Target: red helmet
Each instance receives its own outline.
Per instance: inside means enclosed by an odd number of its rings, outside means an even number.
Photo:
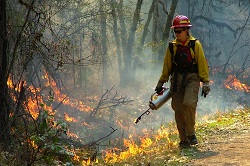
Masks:
[[[190,24],[190,20],[188,19],[189,18],[183,15],[178,15],[174,18],[171,28],[184,27],[191,27],[194,26]]]

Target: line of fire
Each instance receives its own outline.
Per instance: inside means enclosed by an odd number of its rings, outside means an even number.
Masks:
[[[118,161],[121,161],[135,154],[145,153],[151,145],[156,143],[162,139],[167,140],[169,148],[177,145],[177,142],[172,142],[169,137],[169,134],[178,132],[176,130],[172,130],[168,127],[161,125],[160,129],[152,136],[152,128],[144,128],[139,135],[135,125],[131,125],[136,115],[137,114],[127,115],[126,113],[126,118],[119,116],[119,112],[109,110],[120,105],[130,104],[133,100],[127,98],[122,96],[118,96],[117,93],[112,94],[112,89],[105,92],[100,99],[96,96],[90,97],[86,100],[91,101],[85,103],[86,99],[75,98],[58,86],[53,78],[50,78],[49,74],[44,69],[42,78],[43,82],[41,87],[36,87],[33,85],[27,85],[26,81],[22,81],[21,83],[16,82],[9,78],[7,83],[10,90],[13,101],[18,105],[23,108],[19,115],[28,114],[37,126],[44,120],[53,122],[56,119],[60,119],[64,121],[67,126],[67,130],[65,130],[63,135],[59,134],[61,138],[69,143],[64,146],[71,153],[74,160],[79,161],[85,164],[98,163],[97,153],[102,153],[102,159],[108,163],[114,163]],[[221,84],[221,88],[232,97],[237,93],[237,104],[239,108],[247,104],[249,100],[250,87],[242,82],[233,75],[229,73],[227,79]],[[141,123],[148,124],[153,123],[155,119],[160,119],[161,114],[154,112],[149,116],[144,118]],[[32,140],[26,134],[26,141],[30,143],[34,149],[39,148],[38,141]],[[18,98],[23,97],[20,95],[24,95],[26,99],[20,105]],[[147,106],[142,99],[140,102],[144,108]],[[46,116],[51,116],[51,119],[47,119],[43,112],[47,112]],[[58,127],[57,124],[50,124],[50,127]],[[103,137],[100,137],[99,132],[102,132]],[[211,80],[211,84],[213,85],[215,81]],[[98,133],[96,138],[92,135]],[[69,145],[73,146],[73,149],[68,147]],[[115,132],[119,132],[119,134],[114,134]],[[215,100],[218,100],[215,95]],[[128,137],[125,136],[129,133]],[[32,122],[24,122],[28,123]]]

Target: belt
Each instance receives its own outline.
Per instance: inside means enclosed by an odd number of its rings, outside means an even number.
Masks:
[[[172,71],[177,72],[182,74],[185,73],[198,73],[198,66],[199,65],[195,64],[189,67],[179,67],[175,65],[174,66],[174,70]]]
[[[187,73],[198,73],[198,65],[196,64],[193,65],[188,67],[179,67],[175,65],[173,65],[173,72],[175,73],[174,76],[174,80],[173,91],[175,92],[177,89],[177,80],[178,74],[183,74],[182,83],[182,88],[184,83],[184,82],[186,78]]]

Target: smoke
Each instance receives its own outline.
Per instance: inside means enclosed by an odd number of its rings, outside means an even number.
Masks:
[[[243,90],[233,89],[229,89],[225,87],[226,81],[226,76],[224,80],[221,76],[212,76],[211,79],[213,83],[211,83],[211,89],[210,94],[206,97],[208,98],[199,97],[199,101],[197,109],[200,114],[202,115],[213,114],[219,111],[222,112],[226,112],[231,111],[237,109],[239,109],[250,106],[248,105],[250,104],[246,101],[249,101],[249,91]]]
[[[221,74],[221,72],[213,73],[211,68],[210,77],[210,86],[211,90],[205,99],[201,94],[201,86],[200,88],[198,105],[197,106],[197,113],[198,117],[206,116],[208,115],[212,115],[218,112],[226,112],[234,110],[243,108],[249,106],[249,103],[246,101],[249,101],[249,90],[229,89],[225,86],[227,77],[230,73]],[[142,94],[139,96],[143,101],[146,106],[138,112],[138,117],[143,110],[146,111],[148,107],[148,103],[158,81],[161,74],[162,64],[156,64],[156,62],[148,60],[145,61],[144,67],[137,70],[136,77],[138,81],[142,84],[143,90],[140,93]],[[143,116],[141,121],[139,122],[137,126],[141,126],[140,123],[146,123],[151,126],[157,126],[174,120],[174,113],[171,107],[171,100],[169,100],[163,107],[158,110],[153,110],[149,115]],[[146,55],[148,59],[154,59],[153,53],[150,54],[151,50],[146,50],[144,53],[144,58]],[[137,93],[131,95],[138,96],[138,89],[133,89],[132,91]],[[168,83],[164,85],[168,87],[171,85]]]

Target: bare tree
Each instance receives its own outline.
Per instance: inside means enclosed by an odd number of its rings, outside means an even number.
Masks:
[[[118,5],[115,0],[111,0],[111,4],[110,2],[112,12],[111,15],[112,13],[113,27],[113,32],[116,44],[117,53],[118,61],[118,65],[119,77],[121,81],[122,79],[122,67],[123,69],[122,64],[123,66],[122,61],[122,55],[121,51],[122,47],[121,46],[121,42],[119,36],[118,24],[117,11],[118,9],[115,7]]]
[[[149,10],[148,15],[146,22],[144,26],[143,32],[140,40],[140,44],[138,46],[135,55],[136,53],[134,60],[135,58],[133,65],[133,71],[136,72],[138,65],[140,61],[140,58],[139,58],[141,54],[145,43],[146,37],[147,37],[150,30],[149,31],[149,26],[154,13],[155,9],[158,5],[158,0],[153,0]],[[153,24],[153,27],[157,27],[157,23],[155,21]],[[155,37],[157,36],[153,35],[153,40],[157,38]],[[154,18],[154,20],[156,20],[159,18]],[[154,30],[153,32],[155,32]]]
[[[130,32],[128,37],[126,51],[125,59],[124,70],[124,76],[122,80],[122,82],[126,84],[130,79],[132,74],[131,69],[132,71],[131,65],[132,67],[132,54],[133,46],[135,38],[135,34],[136,30],[140,17],[140,13],[142,5],[143,0],[138,0],[136,6],[136,8],[134,12],[134,16],[132,22],[132,24],[130,28]]]
[[[0,39],[0,143],[5,146],[7,146],[10,142],[10,135],[9,116],[10,113],[8,101],[9,94],[8,96],[7,78],[8,80],[7,69],[8,60],[7,55],[7,45],[8,41],[7,36],[6,9],[6,0],[2,0],[1,2],[0,0],[0,30],[1,34]]]
[[[166,25],[163,32],[162,40],[164,44],[164,45],[160,47],[159,51],[159,55],[158,59],[161,60],[163,59],[165,50],[166,50],[166,45],[167,47],[168,42],[165,41],[169,38],[170,30],[170,28],[172,24],[172,20],[173,20],[176,9],[177,8],[178,0],[172,0],[172,2],[170,8],[169,15],[168,13]]]
[[[111,1],[112,16],[113,20],[114,27],[113,31],[119,54],[118,55],[122,53],[122,57],[118,57],[119,69],[120,69],[119,74],[120,72],[120,84],[122,85],[126,85],[133,77],[132,67],[133,59],[133,52],[135,39],[135,35],[139,21],[140,21],[140,14],[143,1],[144,0],[138,0],[136,4],[136,8],[135,9],[134,14],[129,31],[127,31],[124,17],[123,8],[123,0],[122,0],[118,3],[114,2],[116,1]],[[119,40],[117,19],[118,19],[120,24],[121,30],[121,45],[123,46],[120,46],[120,42]],[[122,51],[119,50],[122,49]]]
[[[108,84],[108,80],[109,80],[107,72],[107,60],[108,62],[107,53],[107,23],[106,19],[107,19],[105,7],[106,9],[106,7],[105,3],[101,0],[99,0],[100,10],[100,17],[101,21],[100,19],[101,25],[101,40],[102,56],[103,69],[102,82],[104,87],[106,87]]]

